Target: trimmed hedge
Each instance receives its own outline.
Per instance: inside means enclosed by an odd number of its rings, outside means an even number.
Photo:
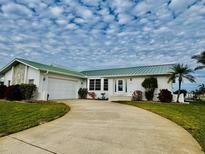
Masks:
[[[36,85],[32,84],[21,84],[20,86],[21,96],[22,94],[22,99],[27,100],[29,100],[33,98],[37,88]]]
[[[78,92],[79,98],[82,99],[86,99],[87,97],[88,92],[87,88],[80,88]]]
[[[20,89],[20,85],[14,85],[7,87],[7,89],[5,93],[5,97],[6,99],[11,101],[14,100],[18,100],[18,101],[22,100],[22,94]]]
[[[150,78],[145,78],[141,85],[145,88],[145,96],[148,101],[153,100],[154,94],[155,89],[158,88],[158,83],[157,79],[153,77],[148,77]]]
[[[32,84],[23,84],[19,85],[12,85],[8,87],[4,86],[0,86],[0,99],[15,100],[29,100],[33,98],[37,88],[36,85]]]
[[[3,85],[0,85],[0,99],[4,99],[5,98],[5,94],[7,89],[7,86]]]
[[[152,90],[149,90],[145,91],[145,96],[148,101],[152,101],[154,97],[154,91]]]

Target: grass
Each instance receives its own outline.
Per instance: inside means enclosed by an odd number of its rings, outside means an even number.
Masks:
[[[145,109],[158,114],[176,123],[184,128],[193,135],[194,138],[198,141],[201,146],[203,151],[205,151],[205,104],[201,103],[183,104],[162,103],[144,102],[136,102],[133,101],[129,102],[122,102],[120,103],[131,105]]]
[[[66,105],[62,103],[28,103],[12,102],[1,100],[0,101],[0,137],[3,136],[13,133],[21,131],[38,125],[58,118],[62,116],[68,112],[70,108]]]

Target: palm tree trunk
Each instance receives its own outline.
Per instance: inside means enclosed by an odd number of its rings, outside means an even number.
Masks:
[[[182,77],[180,75],[179,80],[179,87],[177,97],[177,103],[179,103],[179,99],[181,91],[181,87]]]

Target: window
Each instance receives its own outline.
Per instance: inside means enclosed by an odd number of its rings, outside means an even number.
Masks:
[[[94,90],[95,88],[95,80],[93,79],[91,79],[89,83],[90,83],[89,86],[89,90]]]
[[[90,79],[89,82],[89,90],[101,90],[101,79]]]
[[[11,84],[11,80],[8,80],[8,86],[12,85]]]
[[[108,91],[108,79],[104,79],[104,91]]]
[[[29,84],[34,84],[34,79],[29,79]]]
[[[101,79],[96,79],[95,82],[96,80],[95,86],[95,90],[101,90]]]

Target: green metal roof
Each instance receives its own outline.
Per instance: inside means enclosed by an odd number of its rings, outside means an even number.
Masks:
[[[4,74],[7,70],[11,68],[11,66],[18,62],[20,62],[30,66],[36,69],[43,71],[47,71],[53,73],[60,74],[64,75],[77,77],[81,78],[85,78],[84,74],[83,74],[79,72],[64,68],[59,67],[52,65],[43,64],[36,62],[28,60],[17,58],[15,59],[9,64],[1,70],[0,74]]]
[[[117,68],[109,69],[95,70],[91,70],[80,72],[88,76],[102,76],[107,77],[124,76],[139,76],[156,75],[168,75],[171,70],[171,68],[175,65],[173,64],[165,64],[163,65],[159,65],[145,66],[141,66],[125,68]]]
[[[4,74],[14,65],[20,62],[30,66],[36,69],[43,71],[47,71],[53,73],[59,74],[76,77],[82,78],[86,78],[86,76],[98,76],[109,77],[113,77],[120,76],[118,77],[125,76],[134,76],[161,75],[168,75],[171,70],[171,68],[175,65],[173,64],[156,65],[146,66],[142,66],[123,68],[104,69],[96,70],[91,70],[79,72],[65,68],[59,67],[52,65],[43,64],[36,62],[28,60],[17,58],[7,65],[2,69],[1,68],[0,74]]]

